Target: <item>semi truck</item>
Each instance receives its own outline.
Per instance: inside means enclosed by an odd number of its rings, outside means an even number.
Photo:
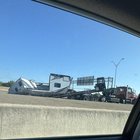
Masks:
[[[110,102],[126,103],[129,103],[134,104],[136,102],[137,96],[134,90],[132,90],[132,88],[128,86],[121,86],[114,88],[105,90],[104,92],[103,90],[103,95],[105,99],[105,101]]]
[[[75,99],[79,100],[96,101],[105,102],[122,103],[129,103],[134,104],[136,101],[137,100],[137,96],[134,90],[132,90],[132,88],[128,86],[118,86],[120,87],[113,88],[113,84],[112,82],[111,87],[105,86],[110,84],[107,82],[111,82],[114,80],[105,80],[110,78],[108,78],[100,77],[94,80],[96,81],[94,89],[91,90],[77,91],[74,90],[68,91],[68,96],[67,94],[68,99]]]

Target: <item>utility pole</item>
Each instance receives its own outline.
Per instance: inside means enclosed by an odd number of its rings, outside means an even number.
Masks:
[[[122,60],[123,62],[124,58],[121,58],[118,63],[115,63],[113,60],[112,63],[114,64],[115,68],[114,81],[114,88],[116,88],[116,84],[117,74],[118,67],[120,64]]]

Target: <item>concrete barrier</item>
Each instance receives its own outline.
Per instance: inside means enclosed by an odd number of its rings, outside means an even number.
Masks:
[[[119,111],[103,110],[85,109],[68,107],[62,108],[64,107],[53,107],[39,106],[8,104],[1,104],[0,107],[0,137],[1,139],[12,138],[17,138],[38,137],[63,136],[82,135],[86,135],[107,134],[117,134],[122,133],[125,124],[128,117],[129,113],[128,111]]]

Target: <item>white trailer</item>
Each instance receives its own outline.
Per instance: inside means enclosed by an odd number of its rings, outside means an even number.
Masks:
[[[47,96],[54,97],[52,96],[58,97],[63,96],[61,97],[65,96],[65,95],[70,88],[71,82],[72,82],[72,78],[70,76],[66,75],[54,74],[50,74],[49,81],[49,83],[47,84],[42,83],[38,84],[30,80],[24,79],[25,78],[20,78],[9,88],[9,92],[7,93],[12,94],[21,94],[26,95],[43,96]],[[44,89],[40,87],[45,87]]]

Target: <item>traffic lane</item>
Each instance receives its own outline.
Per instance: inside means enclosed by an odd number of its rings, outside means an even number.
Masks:
[[[0,91],[8,91],[9,87],[6,87],[0,86]]]
[[[0,91],[0,94],[8,94],[8,91]]]
[[[17,104],[36,105],[50,106],[63,107],[71,107],[82,108],[99,109],[116,110],[131,111],[133,105],[129,104],[123,104],[111,103],[99,102],[89,101],[75,100],[63,99],[57,98],[41,97],[35,96],[23,95],[7,94],[5,94],[7,93],[2,91],[0,95],[0,103],[4,103]]]

